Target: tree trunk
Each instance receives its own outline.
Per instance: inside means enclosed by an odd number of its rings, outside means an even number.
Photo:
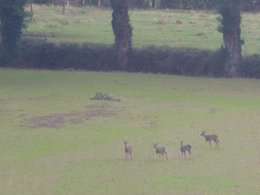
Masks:
[[[224,47],[225,47],[228,53],[228,58],[226,68],[226,72],[227,76],[232,77],[238,76],[238,66],[241,59],[241,42],[240,37],[238,34],[238,32],[233,32],[235,33],[229,33],[223,34],[224,43]]]
[[[227,76],[232,77],[238,76],[238,67],[242,56],[241,55],[242,50],[241,47],[241,42],[242,42],[240,37],[241,31],[240,25],[241,21],[241,16],[239,8],[239,1],[235,0],[224,0],[223,3],[224,3],[222,8],[221,8],[220,12],[222,16],[221,26],[221,30],[223,34],[223,37],[224,47],[227,52],[228,59],[227,59],[225,71]]]
[[[156,0],[152,0],[152,8],[155,8],[156,2]]]
[[[117,66],[122,70],[126,70],[127,66],[129,62],[129,58],[131,53],[132,48],[131,44],[132,32],[132,28],[130,24],[128,13],[128,7],[127,0],[111,0],[111,5],[113,10],[112,17],[112,26],[115,38],[114,47],[115,47],[117,62]]]
[[[30,3],[30,12],[32,18],[33,15],[33,3]]]
[[[100,7],[101,5],[101,0],[98,0],[97,2],[97,6]]]
[[[66,7],[65,2],[65,0],[63,0],[62,3],[62,14],[65,14]]]
[[[187,7],[187,1],[185,0],[181,0],[179,5],[179,9],[186,9]]]

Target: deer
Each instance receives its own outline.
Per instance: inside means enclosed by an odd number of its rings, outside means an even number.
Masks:
[[[159,144],[157,142],[156,144],[155,142],[154,147],[156,150],[156,155],[159,155],[160,158],[161,154],[163,157],[165,154],[166,158],[167,159],[168,159],[167,154],[165,147],[160,147],[156,146]]]
[[[124,140],[123,142],[125,146],[124,148],[125,152],[125,155],[127,159],[127,155],[128,157],[129,155],[132,160],[132,146],[126,144],[128,144],[128,141]]]
[[[203,130],[201,134],[201,136],[203,136],[204,137],[206,142],[209,141],[210,149],[211,147],[211,141],[213,140],[215,143],[215,150],[218,146],[219,149],[219,142],[218,135],[215,134],[207,135],[204,130]]]
[[[188,144],[187,145],[183,145],[183,141],[180,142],[181,144],[180,150],[182,154],[182,158],[183,156],[185,159],[186,155],[186,151],[190,152],[189,153],[189,156],[191,156],[191,150],[192,146]]]

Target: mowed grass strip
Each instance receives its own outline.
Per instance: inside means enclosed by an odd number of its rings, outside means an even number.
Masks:
[[[86,72],[17,70],[0,69],[0,171],[0,194],[258,194],[260,189],[259,183],[260,177],[259,135],[260,121],[260,80],[230,79],[218,79],[145,74]],[[219,150],[211,149],[200,134],[202,130],[211,133],[219,134],[220,146]],[[91,99],[98,91],[118,97],[122,101],[96,101]],[[192,154],[190,158],[182,159],[180,151],[180,140],[192,145]],[[156,156],[153,146],[157,141],[159,146],[165,146],[169,159],[165,160]],[[133,160],[125,159],[123,140],[128,140],[133,147]]]
[[[129,14],[133,31],[133,47],[159,46],[180,47],[188,47],[215,50],[220,48],[222,44],[222,34],[217,31],[218,24],[217,20],[218,14],[215,12],[191,11],[167,10],[130,10]],[[34,11],[34,15],[28,26],[25,34],[36,36],[44,37],[53,42],[60,43],[80,43],[114,44],[114,37],[111,24],[112,16],[112,11],[109,9],[100,9],[93,7],[85,7],[81,8],[73,7],[69,7],[64,15],[62,13],[62,8],[58,6],[52,8],[44,6],[35,6]],[[259,40],[260,29],[257,24],[260,19],[259,13],[243,13],[241,26],[242,34],[242,38],[246,42],[243,46],[243,55],[250,55],[260,52]]]

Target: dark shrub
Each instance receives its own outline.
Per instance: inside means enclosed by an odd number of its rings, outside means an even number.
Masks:
[[[242,77],[259,78],[260,78],[260,55],[254,55],[252,56],[247,56],[243,58],[240,64],[240,74]]]
[[[23,40],[23,41],[19,59],[19,67],[24,68],[47,69],[67,69],[82,70],[109,71],[120,70],[120,67],[116,66],[116,52],[113,47],[108,45],[90,44],[81,45],[71,44],[61,44],[59,45],[48,42],[44,40],[32,39]],[[227,56],[227,52],[222,48],[217,51],[204,50],[191,48],[182,48],[152,47],[140,48],[133,48],[130,61],[127,71],[134,72],[157,73],[183,75],[198,76],[204,76],[223,77],[225,72],[224,70]],[[260,55],[255,55],[253,56],[248,56],[243,58],[240,64],[240,70],[239,74],[244,77],[249,77],[260,78]]]
[[[58,45],[42,40],[33,40],[24,40],[20,58],[20,63],[21,67],[29,68],[48,69],[64,69],[71,68],[75,69],[96,70],[114,70],[115,68],[113,65],[113,52],[111,46],[90,44],[81,46],[74,44],[62,44]]]
[[[166,73],[167,74],[189,75],[198,76],[202,75],[221,76],[222,69],[223,69],[219,52],[189,48],[178,48],[156,47],[147,47],[149,48],[135,49],[133,52],[133,57],[131,63],[131,67],[129,67],[131,71],[154,72]]]

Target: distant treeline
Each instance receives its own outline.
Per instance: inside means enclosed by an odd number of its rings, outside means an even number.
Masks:
[[[129,7],[134,8],[140,8],[144,9],[148,8],[167,9],[165,8],[174,9],[189,9],[208,10],[217,9],[219,2],[218,0],[128,0],[129,2]],[[62,2],[66,2],[66,3],[70,2],[71,4],[75,3],[83,5],[95,5],[99,6],[110,7],[110,0],[31,0],[32,2],[40,4],[58,4]],[[259,11],[260,9],[260,0],[237,0],[241,2],[241,10],[244,11]]]

